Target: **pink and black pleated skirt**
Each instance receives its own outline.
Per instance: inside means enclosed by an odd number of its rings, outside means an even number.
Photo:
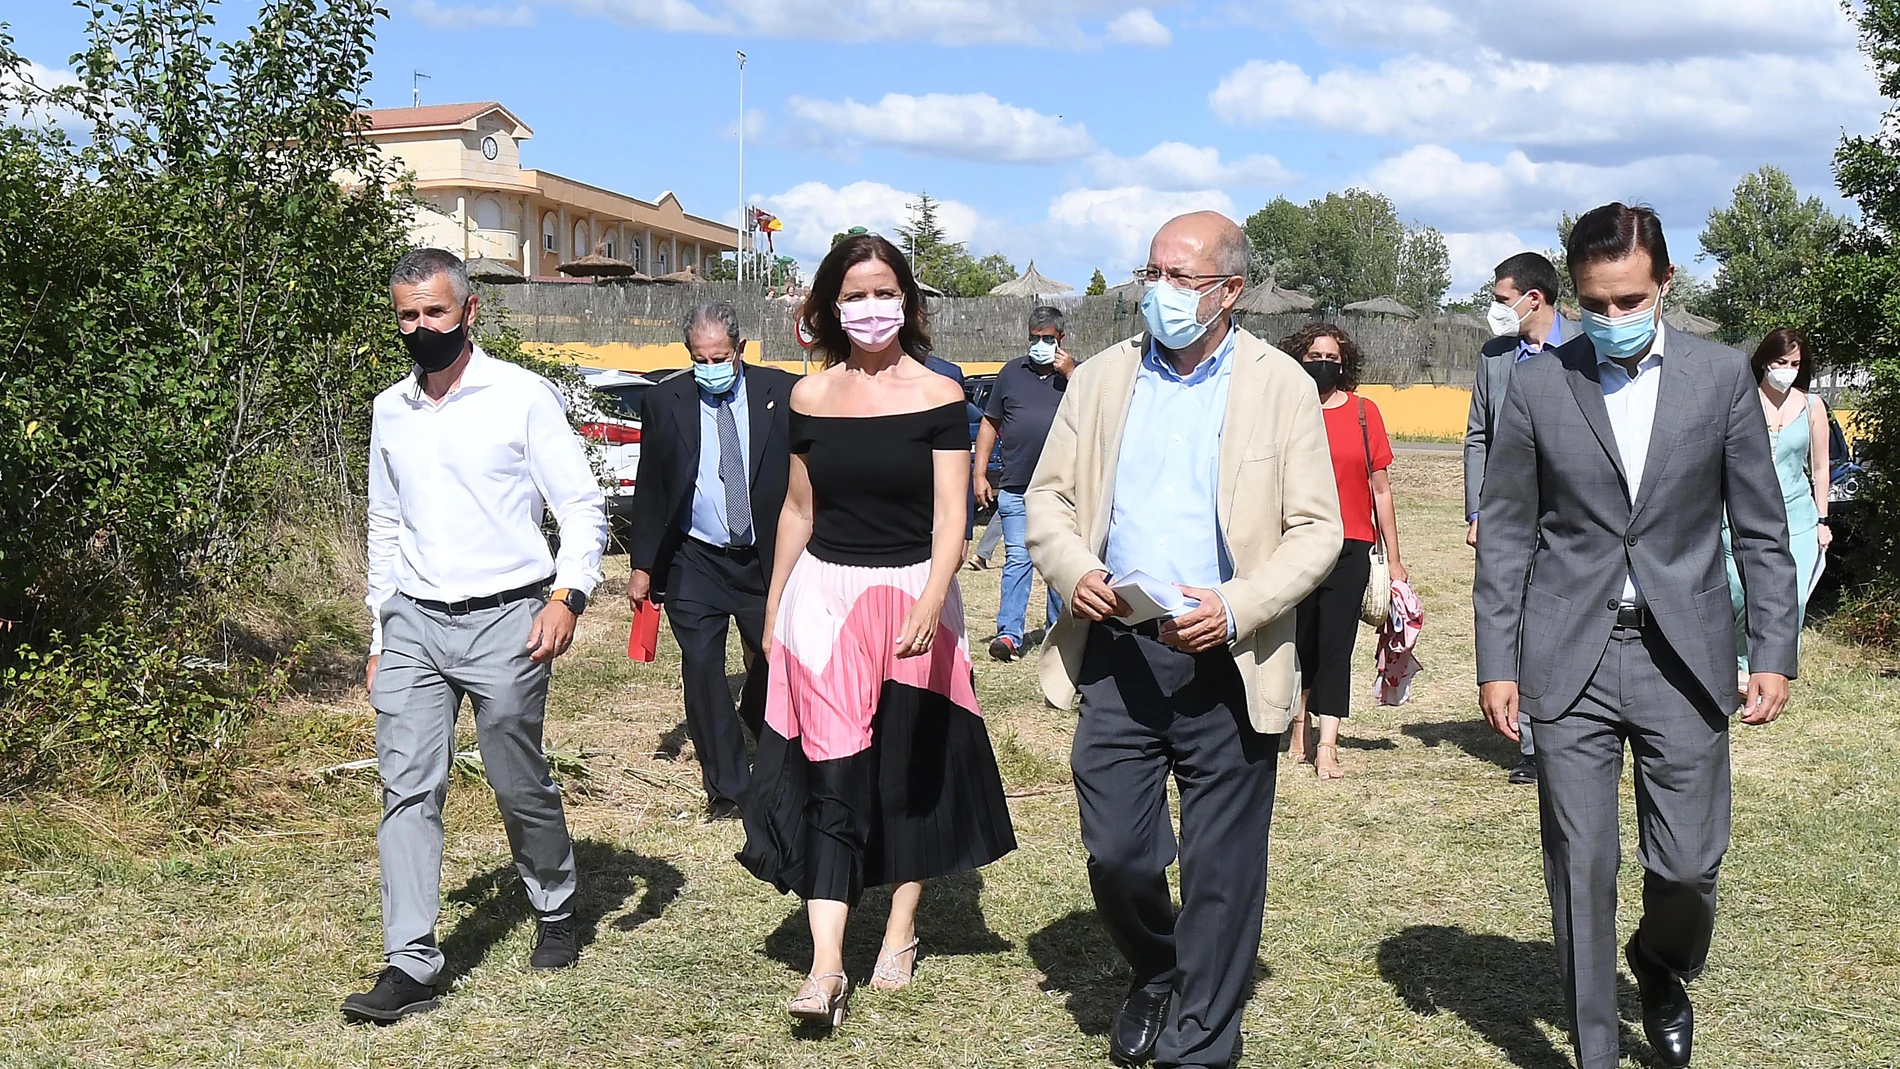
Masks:
[[[767,706],[744,810],[747,841],[737,859],[758,878],[803,898],[857,902],[864,888],[933,878],[977,868],[1004,856],[1016,843],[995,759],[976,701],[960,592],[952,583],[930,653],[900,660],[893,652],[904,618],[927,584],[929,561],[898,567],[864,567],[826,562],[807,553],[797,561],[782,593],[770,651]]]

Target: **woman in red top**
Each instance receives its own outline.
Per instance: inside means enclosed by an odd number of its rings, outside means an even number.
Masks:
[[[1370,550],[1375,538],[1383,543],[1392,580],[1408,578],[1400,558],[1394,506],[1387,471],[1393,455],[1378,407],[1355,394],[1363,361],[1359,349],[1344,331],[1332,325],[1314,322],[1283,341],[1280,348],[1300,360],[1317,385],[1328,435],[1343,520],[1344,546],[1332,574],[1298,606],[1296,644],[1300,670],[1307,687],[1302,696],[1302,712],[1288,754],[1294,762],[1307,760],[1310,716],[1317,715],[1320,729],[1313,757],[1319,779],[1341,779],[1337,748],[1340,721],[1349,715],[1352,655],[1370,571]]]

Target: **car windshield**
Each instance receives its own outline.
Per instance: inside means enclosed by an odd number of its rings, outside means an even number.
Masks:
[[[642,417],[642,405],[644,394],[649,387],[645,384],[624,384],[598,388],[595,392],[603,414],[610,417],[638,422]]]

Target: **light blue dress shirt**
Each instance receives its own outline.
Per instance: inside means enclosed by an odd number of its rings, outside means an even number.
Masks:
[[[717,418],[719,396],[699,388],[700,442],[696,478],[686,533],[691,537],[716,546],[731,545],[731,536],[727,521],[725,488],[719,474],[720,451]],[[737,429],[741,454],[740,463],[750,479],[751,472],[748,463],[750,434],[747,403],[746,377],[742,365],[731,393],[731,406]]]
[[[1114,497],[1104,558],[1112,582],[1137,569],[1165,582],[1210,589],[1232,577],[1233,567],[1221,536],[1218,519],[1219,455],[1237,332],[1232,325],[1214,353],[1185,377],[1178,375],[1151,340],[1136,377],[1115,474]]]
[[[1516,361],[1520,362],[1542,352],[1556,348],[1563,343],[1565,322],[1560,312],[1554,316],[1551,330],[1544,342],[1540,344],[1532,342],[1528,337],[1519,336]]]

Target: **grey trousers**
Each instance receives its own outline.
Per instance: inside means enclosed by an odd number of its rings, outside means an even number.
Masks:
[[[444,967],[436,940],[444,834],[442,812],[454,749],[455,722],[463,696],[469,697],[476,723],[478,746],[530,904],[544,921],[566,917],[576,886],[575,859],[559,793],[551,778],[543,748],[543,722],[551,666],[533,663],[525,646],[534,618],[546,602],[532,597],[492,609],[452,615],[427,609],[398,594],[384,604],[384,646],[369,698],[377,713],[377,749],[385,808],[377,831],[386,958],[421,983],[433,983]]]
[[[1092,893],[1104,926],[1133,971],[1136,986],[1172,990],[1172,1006],[1155,1048],[1156,1068],[1228,1066],[1238,1054],[1243,1006],[1252,993],[1262,925],[1279,736],[1256,733],[1249,723],[1244,685],[1230,652],[1223,647],[1198,655],[1183,654],[1148,634],[1098,623],[1092,625],[1078,680],[1081,705],[1072,751],[1072,767]],[[1166,870],[1178,853],[1166,795],[1170,774],[1180,791],[1180,908],[1170,895]]]
[[[1625,742],[1633,756],[1644,911],[1637,933],[1638,952],[1684,979],[1693,979],[1705,966],[1713,934],[1718,870],[1730,840],[1730,764],[1728,723],[1658,630],[1617,629],[1582,696],[1561,718],[1537,723],[1540,812],[1544,860],[1560,974],[1572,1019],[1579,1069],[1612,1069],[1619,1061],[1617,875],[1620,860],[1618,800]]]

